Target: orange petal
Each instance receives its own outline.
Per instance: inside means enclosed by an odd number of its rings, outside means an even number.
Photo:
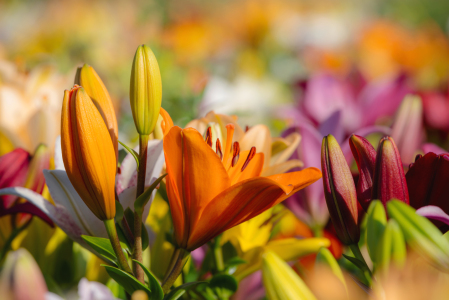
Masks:
[[[160,114],[162,117],[164,121],[164,124],[163,129],[164,135],[166,135],[174,125],[174,124],[170,116],[166,110],[161,107],[160,110]]]
[[[256,216],[290,196],[295,192],[313,183],[321,177],[321,172],[315,168],[309,168],[302,171],[291,173],[277,175],[269,177],[259,177],[240,182],[221,193],[209,203],[204,210],[200,220],[195,226],[191,232],[187,248],[192,250],[202,245],[224,231]]]
[[[211,147],[207,145],[202,136],[198,131],[192,128],[182,129],[183,139],[183,196],[186,212],[190,212],[190,233],[192,227],[196,223],[204,208],[216,196],[231,185],[229,177],[221,161]]]
[[[170,129],[163,139],[163,144],[167,173],[168,173],[167,180],[167,193],[169,200],[175,231],[175,237],[179,246],[183,245],[183,239],[187,239],[188,236],[185,224],[186,220],[184,204],[182,192],[182,168],[183,164],[182,153],[182,138],[181,127],[175,126]]]
[[[231,186],[241,181],[251,178],[260,176],[263,168],[264,154],[262,153],[257,153],[251,160],[243,172],[241,170],[243,166],[250,151],[242,151],[238,162],[236,166],[232,167],[228,170],[228,174],[231,180]]]

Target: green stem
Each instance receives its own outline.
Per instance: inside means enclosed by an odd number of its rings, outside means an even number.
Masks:
[[[314,237],[323,237],[323,231],[322,227],[316,225],[311,228],[311,229],[313,233]]]
[[[123,251],[121,247],[117,232],[115,223],[114,219],[110,219],[108,220],[104,220],[104,222],[110,241],[117,258],[118,259],[119,267],[126,272],[132,274],[132,271],[129,266],[127,260]]]
[[[172,256],[171,261],[169,267],[162,284],[162,287],[164,294],[167,294],[170,290],[171,287],[174,283],[182,271],[183,268],[189,257],[190,252],[184,249],[180,248],[176,248]]]
[[[359,244],[353,244],[349,245],[350,248],[355,257],[359,260],[364,264],[364,270],[362,270],[364,273],[367,280],[370,284],[371,286],[372,279],[371,281],[372,275],[372,273],[365,260],[362,254],[358,245]]]
[[[221,235],[220,235],[216,237],[213,246],[213,253],[217,270],[219,272],[220,272],[224,271],[225,267],[224,266],[223,256],[222,249],[221,244],[220,246]]]
[[[136,199],[144,192],[145,184],[146,171],[147,159],[147,153],[148,147],[149,135],[139,135],[139,164],[138,177]],[[143,264],[142,233],[142,215],[136,212],[134,214],[134,241],[133,258]],[[137,263],[133,262],[133,269],[137,279],[144,284],[144,271]]]
[[[13,229],[10,236],[9,236],[0,252],[0,262],[3,261],[3,260],[7,253],[11,248],[11,245],[14,240],[26,227],[27,226],[21,226],[21,227]]]

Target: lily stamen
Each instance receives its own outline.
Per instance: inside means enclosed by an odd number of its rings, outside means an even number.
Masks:
[[[205,140],[207,144],[211,147],[212,147],[212,134],[211,127],[208,127],[207,131],[206,132],[206,136]]]
[[[233,156],[231,164],[231,167],[234,167],[237,163],[239,159],[240,149],[239,144],[238,142],[234,142],[233,147]]]
[[[241,169],[242,173],[248,165],[249,163],[255,155],[256,153],[256,147],[252,147],[250,150],[250,151],[247,157],[245,162],[242,167]]]
[[[217,137],[216,144],[216,152],[220,159],[221,161],[223,158],[223,156],[221,147],[221,143],[219,139]]]

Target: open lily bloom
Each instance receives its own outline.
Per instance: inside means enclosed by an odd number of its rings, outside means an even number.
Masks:
[[[220,140],[212,141],[211,135],[206,136],[206,142],[198,131],[192,128],[183,129],[174,126],[164,138],[164,149],[168,174],[167,179],[167,190],[175,232],[175,239],[178,247],[191,251],[201,246],[222,232],[256,216],[273,206],[281,202],[294,193],[318,180],[321,176],[321,172],[315,168],[309,168],[302,171],[264,177],[260,177],[263,167],[264,153],[256,153],[256,148],[240,152],[238,142],[234,143],[231,149],[234,125],[228,124],[227,129],[225,148],[221,148]],[[217,144],[216,151],[211,148],[213,144]]]
[[[205,117],[191,121],[187,124],[186,128],[191,127],[196,129],[201,133],[205,134],[210,126],[213,139],[219,138],[224,143],[227,139],[227,135],[226,124],[234,124],[234,133],[232,142],[239,142],[241,152],[242,151],[250,150],[253,146],[260,152],[264,154],[264,166],[262,172],[262,176],[267,176],[286,172],[295,168],[304,166],[299,159],[289,159],[300,143],[301,137],[298,133],[294,132],[284,137],[280,137],[272,138],[268,127],[261,124],[248,128],[246,132],[237,124],[237,117],[218,114],[211,111]],[[212,147],[215,151],[215,146],[213,143]]]
[[[55,204],[52,204],[39,194],[25,188],[15,187],[0,190],[0,195],[13,195],[24,198],[35,205],[41,210],[73,240],[84,246],[88,246],[81,237],[81,235],[87,235],[108,238],[107,233],[102,221],[97,218],[82,200],[75,190],[68,177],[61,160],[58,160],[61,145],[57,143],[55,157],[56,170],[45,170],[44,175],[53,200]],[[131,154],[124,158],[122,165],[123,172],[117,178],[117,190],[121,204],[125,210],[128,207],[134,210],[134,203],[136,191],[136,172],[136,164]],[[154,140],[149,142],[147,164],[146,185],[150,185],[156,179],[160,176],[164,160],[162,148],[162,141]],[[144,219],[148,216],[150,204],[147,204],[143,215]],[[151,203],[154,193],[149,202]]]

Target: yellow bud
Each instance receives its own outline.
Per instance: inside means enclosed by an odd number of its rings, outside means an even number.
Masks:
[[[82,68],[78,68],[75,80],[75,84],[82,86],[97,108],[101,115],[107,127],[113,143],[116,156],[118,158],[118,127],[114,107],[109,93],[101,79],[92,67],[86,64]]]
[[[130,102],[135,125],[139,134],[144,135],[148,135],[152,133],[157,123],[161,106],[162,90],[161,78],[158,64],[156,58],[150,48],[145,45],[141,45],[137,49],[134,59],[131,73],[130,92]]]
[[[113,219],[115,215],[115,189],[116,159],[114,147],[107,127],[104,122],[101,115],[93,102],[82,87],[76,85],[69,91],[65,91],[62,111],[61,130],[61,140],[63,161],[69,178],[75,189],[92,212],[101,220]]]

